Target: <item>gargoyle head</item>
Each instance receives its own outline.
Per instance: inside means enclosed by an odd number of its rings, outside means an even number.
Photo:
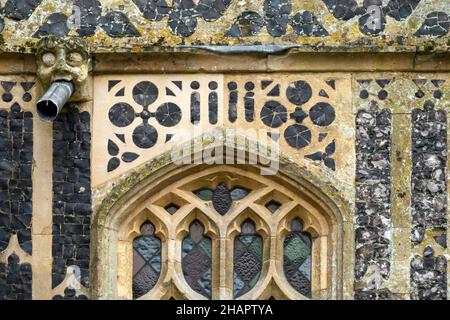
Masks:
[[[48,89],[52,82],[60,80],[64,80],[72,82],[75,87],[75,93],[73,98],[82,97],[87,90],[85,88],[90,68],[90,59],[86,42],[82,38],[74,37],[64,37],[48,36],[41,39],[38,44],[37,53],[37,74],[45,91]]]

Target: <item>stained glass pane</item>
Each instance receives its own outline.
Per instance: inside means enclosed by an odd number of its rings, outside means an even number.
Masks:
[[[293,219],[291,226],[291,232],[289,233],[284,241],[284,247],[283,264],[285,276],[292,287],[300,293],[307,297],[311,298],[311,253],[312,243],[309,234],[303,231],[303,222],[299,219]]]
[[[220,214],[223,215],[227,213],[231,207],[232,203],[233,200],[232,200],[230,192],[227,187],[224,183],[219,183],[216,188],[213,194],[212,199],[214,209]]]
[[[137,238],[133,241],[133,298],[136,299],[150,291],[155,285],[159,278],[161,269],[161,241],[154,236],[154,226],[149,222],[145,222],[141,227],[141,236]]]
[[[213,194],[213,190],[207,188],[204,188],[200,189],[193,191],[194,194],[202,200],[207,201],[211,201]]]
[[[191,288],[198,293],[208,298],[211,298],[211,258],[212,244],[211,239],[204,235],[204,227],[199,221],[195,220],[190,226],[189,233],[182,243],[182,268],[185,279]]]
[[[278,202],[274,200],[272,200],[268,202],[265,206],[267,209],[273,213],[279,209],[281,207],[281,203]]]
[[[241,234],[235,238],[234,245],[234,264],[233,281],[234,279],[233,291],[235,299],[251,290],[255,285],[259,279],[262,267],[263,245],[262,238],[256,234],[256,229],[254,223],[250,220],[246,220],[241,226]]]
[[[234,201],[240,200],[244,198],[249,192],[251,191],[247,189],[242,187],[234,187],[231,191],[231,199]]]
[[[177,205],[173,203],[171,203],[169,204],[164,207],[165,209],[168,213],[173,214],[177,212],[180,207]]]

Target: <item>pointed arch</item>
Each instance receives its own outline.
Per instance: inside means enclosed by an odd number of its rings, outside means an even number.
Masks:
[[[213,279],[213,299],[232,298],[232,275],[230,263],[227,259],[230,255],[226,239],[230,234],[232,222],[248,214],[261,221],[257,227],[264,231],[266,237],[273,238],[264,249],[267,261],[253,294],[245,297],[251,299],[275,297],[279,299],[304,299],[302,295],[295,291],[283,277],[282,259],[277,258],[283,251],[283,241],[289,229],[287,221],[297,216],[305,222],[305,228],[313,237],[313,265],[320,269],[313,270],[312,281],[312,299],[330,298],[337,299],[342,298],[342,272],[343,246],[353,246],[352,234],[343,235],[344,224],[351,216],[351,200],[343,198],[334,188],[334,182],[326,175],[313,175],[304,167],[290,161],[282,155],[278,174],[271,176],[260,176],[261,164],[247,165],[217,165],[191,164],[179,166],[172,163],[168,153],[156,159],[152,160],[122,178],[97,207],[94,214],[92,233],[93,244],[92,273],[92,296],[100,299],[131,298],[122,288],[119,262],[121,251],[116,242],[127,229],[136,230],[136,224],[127,224],[133,214],[140,221],[145,218],[138,216],[144,212],[157,221],[165,221],[160,229],[167,233],[167,240],[162,250],[164,257],[162,262],[170,272],[161,273],[160,285],[155,287],[150,297],[157,299],[173,297],[188,299],[200,299],[186,284],[182,277],[180,256],[182,239],[187,232],[180,232],[180,226],[193,220],[195,213],[207,227],[209,234],[218,239],[214,245],[217,277]],[[228,189],[238,185],[251,190],[244,198],[233,203],[230,213],[219,215],[210,202],[199,199],[192,191],[202,186],[213,188],[217,186],[217,181],[211,181],[211,177],[231,180],[224,183]],[[282,205],[273,213],[265,207],[268,198],[274,199]],[[172,201],[177,201],[176,212],[167,212],[163,206]]]

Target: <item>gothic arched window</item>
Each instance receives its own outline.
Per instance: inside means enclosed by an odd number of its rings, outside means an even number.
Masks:
[[[161,189],[153,188],[143,201],[132,206],[123,217],[117,235],[117,289],[119,298],[153,299],[291,299],[320,298],[327,291],[335,264],[331,263],[334,253],[330,251],[335,245],[329,236],[331,225],[318,209],[299,197],[300,192],[255,173],[225,166],[218,166],[192,173],[184,177],[173,179]]]

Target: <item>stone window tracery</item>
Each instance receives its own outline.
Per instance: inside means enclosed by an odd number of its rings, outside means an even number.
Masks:
[[[331,226],[318,211],[290,189],[256,173],[226,166],[218,166],[194,172],[183,178],[175,178],[159,189],[154,189],[130,209],[124,210],[117,233],[117,267],[116,276],[118,297],[129,299],[259,299],[321,299],[330,287],[330,279],[333,275],[330,249],[334,244],[329,236]]]

